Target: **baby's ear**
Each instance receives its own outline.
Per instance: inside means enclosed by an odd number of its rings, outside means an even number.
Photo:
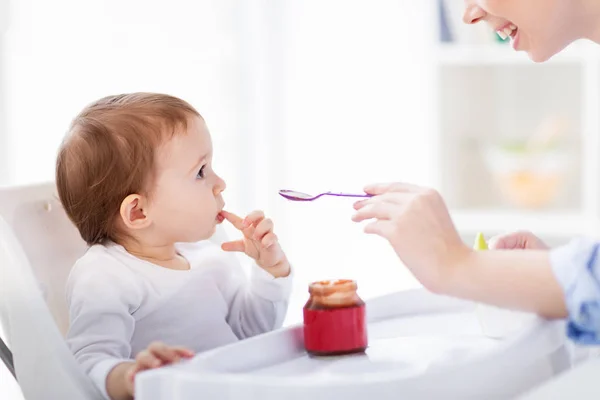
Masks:
[[[147,216],[144,208],[146,202],[144,197],[136,194],[133,194],[128,196],[122,201],[120,209],[120,217],[125,226],[130,229],[140,229],[148,227],[150,223],[150,220]]]

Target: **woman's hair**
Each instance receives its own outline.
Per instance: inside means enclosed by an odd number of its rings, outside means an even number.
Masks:
[[[117,232],[117,221],[122,201],[130,194],[149,194],[155,171],[155,154],[158,147],[176,134],[186,131],[189,118],[201,115],[187,102],[169,95],[150,93],[133,93],[105,97],[86,107],[74,120],[59,150],[56,167],[56,183],[60,200],[68,216],[88,245],[103,243],[109,240],[116,240],[124,232]]]

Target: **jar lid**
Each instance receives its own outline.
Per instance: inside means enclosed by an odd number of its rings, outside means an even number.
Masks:
[[[325,280],[312,282],[309,286],[309,293],[313,295],[323,296],[327,296],[331,295],[335,293],[357,291],[357,285],[356,281],[348,279],[338,279],[336,280]]]

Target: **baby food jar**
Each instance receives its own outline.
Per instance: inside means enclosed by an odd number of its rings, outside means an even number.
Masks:
[[[320,356],[340,355],[353,353],[364,352],[368,346],[365,304],[357,293],[357,283],[352,280],[316,281],[309,285],[309,292],[310,296],[303,310],[304,320],[304,342],[306,351],[311,355]]]

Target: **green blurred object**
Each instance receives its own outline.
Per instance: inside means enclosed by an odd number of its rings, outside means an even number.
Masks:
[[[485,239],[482,233],[481,232],[477,234],[473,248],[475,250],[487,250],[489,249]]]
[[[509,141],[498,145],[503,150],[507,152],[514,153],[520,153],[520,154],[533,152],[530,145],[527,141]],[[539,152],[543,152],[556,150],[560,148],[560,143],[556,142],[549,142],[535,149]]]

